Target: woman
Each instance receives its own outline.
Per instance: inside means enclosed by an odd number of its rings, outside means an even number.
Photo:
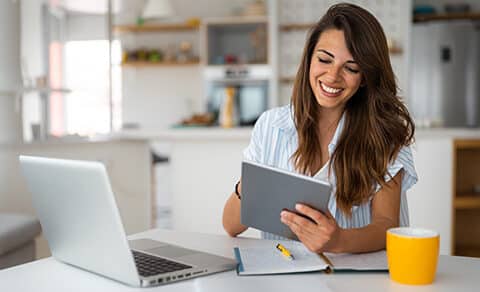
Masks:
[[[397,88],[391,64],[385,35],[378,21],[365,9],[349,4],[338,4],[331,7],[310,32],[294,84],[291,105],[270,110],[261,115],[254,128],[251,141],[244,153],[245,159],[300,173],[331,182],[333,189],[329,205],[330,213],[324,214],[305,205],[297,204],[296,211],[311,218],[313,222],[292,212],[283,211],[278,218],[291,229],[308,249],[314,252],[368,252],[385,248],[386,230],[392,227],[408,225],[408,210],[405,192],[417,181],[410,148],[414,133],[414,124],[405,106],[397,96]],[[233,237],[247,229],[240,222],[241,182],[225,204],[223,219],[224,228]],[[263,238],[274,239],[278,236],[262,232]]]

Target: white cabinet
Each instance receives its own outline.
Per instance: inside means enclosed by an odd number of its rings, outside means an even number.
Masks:
[[[228,197],[232,193],[234,185],[240,176],[240,167],[243,149],[249,144],[249,130],[239,130],[229,131],[225,130],[205,135],[193,134],[192,130],[176,138],[172,138],[171,166],[173,202],[172,210],[173,228],[180,230],[223,234],[222,219],[223,206]],[[454,159],[453,142],[456,137],[479,137],[480,133],[474,131],[440,130],[420,130],[417,136],[413,151],[417,173],[419,178],[418,182],[412,189],[407,192],[409,206],[411,226],[433,229],[440,233],[440,254],[451,254],[453,243],[453,194],[454,184],[453,179]],[[250,235],[258,236],[258,232],[251,231]]]
[[[453,139],[447,136],[441,137],[420,137],[416,137],[416,142],[414,146],[414,157],[417,173],[419,178],[417,183],[411,190],[407,192],[411,226],[434,229],[440,233],[440,254],[451,254],[452,238],[452,195],[453,185],[452,181],[453,175]]]
[[[215,130],[183,130],[171,137],[171,151],[170,155],[171,171],[171,188],[173,196],[172,215],[172,221],[173,229],[177,230],[221,234],[225,234],[222,224],[222,216],[224,204],[232,192],[235,184],[240,177],[241,171],[241,162],[243,158],[243,151],[249,143],[251,129],[242,129],[224,130],[219,129]],[[258,236],[258,231],[247,231],[246,235]]]

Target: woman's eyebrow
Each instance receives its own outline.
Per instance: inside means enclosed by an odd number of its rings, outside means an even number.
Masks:
[[[333,58],[335,58],[334,54],[333,54],[330,52],[326,50],[322,49],[318,49],[317,52],[322,52],[328,55]],[[353,60],[349,60],[345,63],[350,63],[357,64],[357,62]]]

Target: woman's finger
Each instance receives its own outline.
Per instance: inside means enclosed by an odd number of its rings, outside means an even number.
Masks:
[[[330,219],[321,212],[315,209],[303,204],[296,204],[295,209],[299,212],[304,215],[310,218],[318,225],[324,225],[328,224],[328,219]]]
[[[286,211],[281,211],[281,221],[285,224],[295,233],[300,233],[311,237],[315,236],[318,232],[318,230],[315,230],[319,227],[315,223],[311,222],[312,221],[292,212]]]
[[[288,211],[282,211],[281,213],[281,217],[287,219],[285,220],[290,221],[300,226],[307,228],[312,228],[316,227],[316,224],[310,220],[292,212]]]

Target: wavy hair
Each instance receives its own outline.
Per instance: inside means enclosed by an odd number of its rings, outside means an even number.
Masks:
[[[362,85],[347,102],[344,109],[344,127],[329,163],[329,171],[333,170],[336,176],[336,195],[337,205],[345,214],[350,215],[352,206],[364,203],[374,194],[376,184],[386,186],[385,178],[388,164],[394,160],[403,146],[410,145],[413,141],[415,125],[405,105],[397,95],[397,86],[390,60],[386,37],[380,24],[373,15],[361,7],[351,4],[342,3],[331,6],[326,13],[315,26],[311,28],[303,53],[302,60],[295,78],[291,102],[293,117],[298,134],[298,148],[291,158],[297,171],[309,175],[314,175],[311,162],[321,155],[318,132],[319,106],[309,83],[309,72],[314,49],[322,32],[329,29],[337,29],[343,31],[348,49],[359,66],[362,73]]]

